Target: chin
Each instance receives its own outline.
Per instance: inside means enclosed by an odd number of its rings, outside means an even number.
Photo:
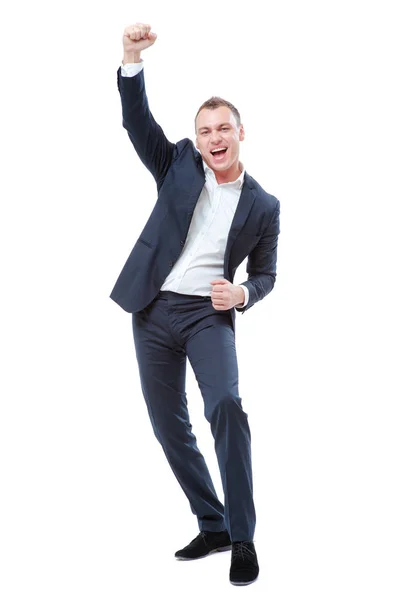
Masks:
[[[228,162],[218,164],[213,162],[212,159],[210,159],[208,164],[210,164],[211,168],[218,171],[222,170],[222,171],[230,169],[234,163],[235,162],[227,161]]]

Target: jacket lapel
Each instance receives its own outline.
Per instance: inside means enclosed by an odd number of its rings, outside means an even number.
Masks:
[[[224,267],[225,272],[227,272],[231,250],[235,240],[238,234],[244,226],[254,203],[256,195],[254,190],[251,185],[247,174],[245,174],[241,193],[237,207],[228,236],[225,254]]]
[[[197,202],[205,183],[205,176],[202,164],[200,153],[196,157],[196,168],[194,172],[186,182],[185,187],[181,186],[183,193],[178,196],[177,203],[181,214],[186,214],[186,220],[190,222]]]

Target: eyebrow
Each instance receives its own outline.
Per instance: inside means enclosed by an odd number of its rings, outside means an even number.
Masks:
[[[223,123],[222,123],[218,125],[218,127],[229,126],[231,126],[231,123],[227,122]],[[202,126],[204,127],[200,127],[198,131],[204,130],[205,129],[209,129],[209,127],[207,126]]]

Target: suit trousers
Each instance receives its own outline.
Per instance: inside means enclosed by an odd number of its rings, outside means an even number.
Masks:
[[[238,370],[234,332],[230,311],[220,311],[213,308],[210,297],[188,295],[162,291],[145,309],[132,314],[133,334],[142,390],[154,432],[179,483],[189,501],[192,512],[196,515],[200,530],[219,531],[227,529],[233,541],[253,541],[256,520],[253,493],[251,457],[251,437],[247,415],[244,411],[238,389]],[[190,362],[203,398],[205,416],[211,426],[224,494],[224,505],[219,501],[203,456],[200,451],[190,422],[185,387],[187,357]]]

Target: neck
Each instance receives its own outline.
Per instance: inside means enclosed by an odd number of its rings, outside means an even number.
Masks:
[[[232,182],[237,180],[242,172],[242,167],[241,163],[238,163],[226,171],[214,171],[215,177],[218,184],[227,183]]]

